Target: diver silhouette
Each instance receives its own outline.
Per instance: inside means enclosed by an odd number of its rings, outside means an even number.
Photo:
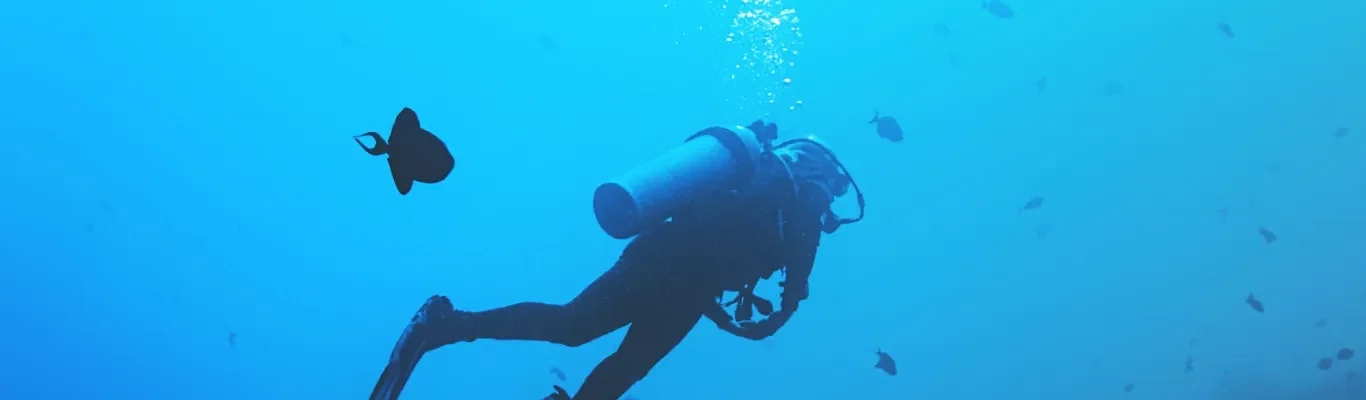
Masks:
[[[572,400],[617,400],[678,345],[704,316],[732,335],[758,341],[771,336],[787,323],[808,294],[808,278],[812,272],[821,235],[862,219],[863,195],[830,149],[812,138],[793,139],[776,146],[777,125],[757,121],[749,126],[705,129],[665,155],[597,188],[593,204],[600,226],[613,238],[631,238],[614,265],[565,304],[524,302],[490,310],[473,312],[456,309],[446,296],[432,296],[421,306],[400,338],[369,399],[396,400],[418,362],[428,352],[449,344],[484,339],[541,341],[576,347],[629,325],[629,329],[618,349],[595,367]],[[755,284],[782,270],[785,276],[779,309],[753,293]],[[842,219],[830,210],[834,200],[845,195],[851,185],[858,194],[859,217]],[[570,399],[568,393],[559,387],[548,399]],[[734,301],[721,302],[725,291],[739,292]],[[756,310],[768,318],[752,320]],[[734,317],[725,308],[736,305]]]

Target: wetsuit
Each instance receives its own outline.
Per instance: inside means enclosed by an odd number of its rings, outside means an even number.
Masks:
[[[400,342],[372,396],[371,400],[394,400],[423,353],[447,344],[484,339],[545,341],[573,347],[582,345],[630,324],[630,328],[618,349],[592,370],[573,400],[616,400],[641,379],[686,336],[704,314],[718,309],[717,298],[726,290],[737,291],[761,277],[766,278],[782,268],[786,274],[781,308],[792,311],[807,294],[807,279],[811,271],[820,236],[820,220],[830,203],[811,186],[803,185],[794,196],[791,180],[775,180],[770,190],[761,196],[741,197],[733,195],[693,205],[668,221],[643,233],[628,244],[615,264],[568,303],[561,305],[525,302],[481,312],[455,311],[443,296],[434,296],[423,306]]]

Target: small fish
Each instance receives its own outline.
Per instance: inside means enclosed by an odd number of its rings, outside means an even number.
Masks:
[[[1260,313],[1264,313],[1265,309],[1262,303],[1250,292],[1245,301],[1251,308]]]
[[[566,381],[566,376],[564,372],[556,367],[551,367],[549,370],[550,373],[555,376],[558,380],[562,381]]]
[[[235,332],[229,331],[227,339],[228,343],[231,347],[235,347],[237,343],[236,340],[237,335]]]
[[[1042,93],[1047,89],[1048,85],[1047,77],[1040,77],[1035,83],[1037,92]]]
[[[1184,372],[1192,372],[1194,369],[1193,361],[1193,357],[1191,356],[1187,356],[1185,361]]]
[[[883,371],[889,375],[897,376],[897,368],[894,359],[888,354],[879,349],[875,352],[879,359],[874,366],[875,368]]]
[[[1316,321],[1315,326],[1317,328],[1321,328],[1325,327],[1327,323],[1326,319],[1320,319]]]
[[[1014,17],[1015,13],[1012,8],[1002,2],[1002,0],[985,0],[981,3],[983,9],[987,10],[990,14],[1003,19],[1009,19]]]
[[[1101,90],[1101,94],[1106,97],[1118,95],[1123,93],[1124,89],[1123,85],[1116,83],[1111,82],[1106,84]]]
[[[1349,130],[1347,126],[1338,126],[1333,135],[1333,137],[1338,138],[1339,138],[1343,137],[1347,135]]]
[[[1319,360],[1317,364],[1317,368],[1321,370],[1327,370],[1331,368],[1333,364],[1333,359],[1329,357],[1324,357]]]
[[[375,156],[388,154],[388,161],[394,182],[400,194],[405,195],[411,190],[414,181],[432,184],[440,182],[446,178],[453,169],[454,159],[442,140],[421,127],[416,113],[408,108],[403,108],[396,118],[387,143],[377,132],[369,132],[352,138],[368,153]],[[368,147],[359,139],[364,136],[372,138],[376,144],[372,147]]]
[[[559,46],[556,40],[549,36],[545,34],[540,34],[537,38],[538,43],[543,50],[552,52],[559,50]]]
[[[1131,383],[1127,383],[1123,388],[1123,392],[1125,393],[1129,393],[1133,392],[1135,386]]]
[[[1229,212],[1229,207],[1227,206],[1223,206],[1218,209],[1218,214],[1219,220],[1220,222],[1224,222]]]
[[[1336,360],[1346,361],[1351,360],[1354,356],[1354,350],[1347,348],[1341,348],[1336,354]]]
[[[1219,22],[1217,25],[1218,29],[1226,36],[1230,38],[1236,37],[1230,25],[1225,22]]]
[[[1040,209],[1044,202],[1044,198],[1040,196],[1035,196],[1030,199],[1023,205],[1017,209],[1017,213],[1021,213],[1025,211]]]
[[[877,134],[881,137],[893,142],[901,142],[904,138],[903,131],[896,119],[892,117],[880,117],[880,113],[875,110],[875,116],[868,123],[877,125]]]
[[[1274,242],[1278,239],[1277,235],[1266,228],[1259,225],[1259,233],[1263,238],[1265,243],[1269,244]]]
[[[933,31],[936,36],[943,38],[949,38],[953,36],[953,32],[944,22],[940,21],[941,22],[936,22],[933,26]]]

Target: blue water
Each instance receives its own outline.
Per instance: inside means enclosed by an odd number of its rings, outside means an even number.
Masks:
[[[601,233],[590,208],[593,188],[709,126],[770,117],[787,137],[816,134],[833,146],[868,194],[868,219],[825,239],[813,278],[811,299],[779,335],[758,343],[726,335],[705,322],[629,394],[643,400],[750,399],[1361,399],[1363,360],[1341,361],[1325,372],[1313,365],[1342,346],[1366,350],[1366,212],[1366,57],[1366,4],[1341,1],[1176,1],[1116,2],[1010,1],[1015,17],[998,19],[972,0],[848,2],[786,1],[414,2],[209,2],[61,0],[0,5],[0,164],[7,192],[0,199],[0,399],[348,399],[368,394],[401,328],[427,295],[447,294],[459,308],[484,309],[521,301],[565,302],[613,262],[624,243]],[[540,399],[557,383],[572,388],[622,339],[621,331],[577,349],[538,343],[484,341],[447,347],[425,357],[402,399]],[[349,136],[386,129],[400,108],[412,106],[453,151],[457,166],[447,181],[398,196],[382,160],[359,151]],[[908,138],[899,144],[879,139],[867,121],[876,111],[899,118]],[[872,368],[879,348],[897,357],[901,374],[891,377]],[[1040,210],[1016,212],[1033,195],[1048,199]],[[1258,314],[1242,302],[1251,292],[1267,306]],[[1260,225],[1280,236],[1269,245],[1256,233]]]

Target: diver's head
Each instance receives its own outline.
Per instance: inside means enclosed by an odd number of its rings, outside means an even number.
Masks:
[[[812,135],[805,138],[792,139],[774,147],[773,154],[785,165],[797,188],[810,187],[818,188],[820,200],[824,200],[825,211],[822,216],[822,230],[827,234],[833,233],[841,226],[861,221],[864,215],[865,203],[864,196],[846,169],[829,147]],[[836,214],[830,207],[836,198],[841,197],[848,193],[851,187],[855,192],[859,209],[858,217],[851,218],[843,218]],[[804,194],[798,193],[800,197],[811,198]]]
[[[787,166],[795,182],[800,186],[804,183],[810,183],[824,191],[826,199],[831,203],[836,198],[847,194],[851,182],[847,174],[839,164],[833,152],[813,135],[803,139],[797,139],[785,143],[774,150],[775,155]]]

